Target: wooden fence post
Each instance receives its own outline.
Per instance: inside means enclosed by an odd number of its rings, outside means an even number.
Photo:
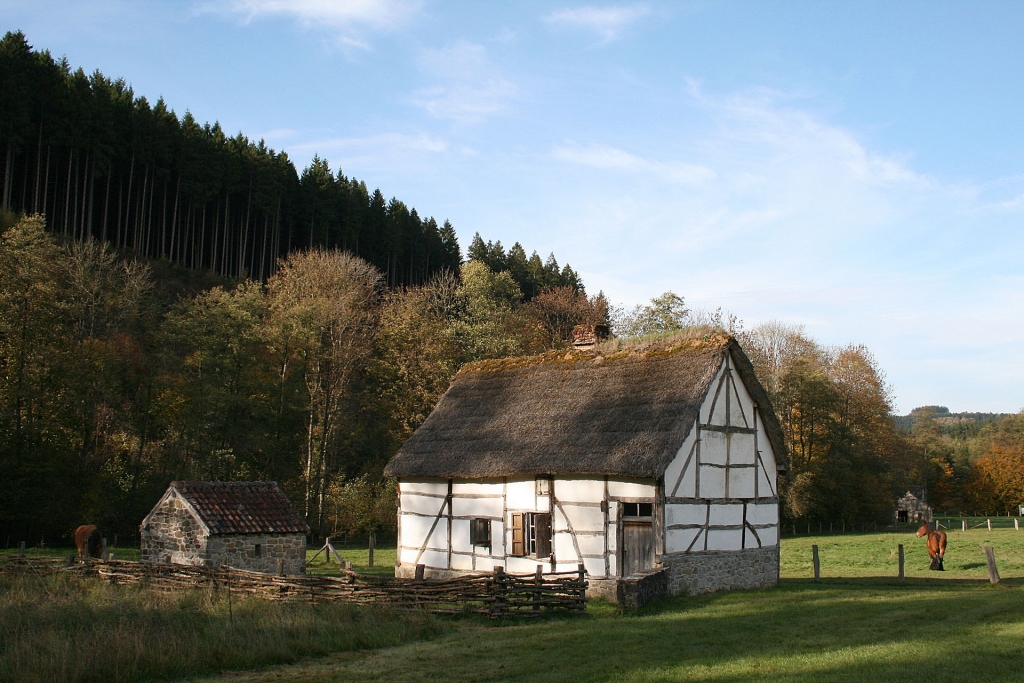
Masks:
[[[75,554],[70,554],[67,559],[67,566],[69,566],[70,567],[74,565],[76,556]]]
[[[967,525],[965,520],[962,520],[962,531],[964,531],[964,533],[967,529]]]
[[[990,583],[994,584],[1000,582],[1000,577],[997,570],[993,546],[984,546],[984,549],[986,557],[986,561],[990,579]]]
[[[535,579],[534,581],[536,588],[533,593],[532,606],[532,610],[538,611],[542,608],[539,601],[541,594],[540,590],[543,582],[543,570],[542,565],[537,565],[535,572]]]
[[[812,545],[812,556],[814,577],[814,581],[819,583],[820,579],[820,573],[819,550],[818,545]]]
[[[107,560],[107,538],[103,536],[101,544],[101,551],[100,558],[102,562]]]
[[[424,581],[425,566],[424,564],[417,564],[415,568],[415,581]]]
[[[276,561],[276,572],[278,576],[284,576],[284,559],[279,557]]]
[[[898,544],[898,563],[899,561],[898,578],[902,583],[905,579],[905,553],[903,544]]]
[[[579,585],[579,596],[580,600],[579,604],[579,608],[585,610],[586,602],[586,580],[585,576],[586,572],[584,563],[580,562],[578,565]]]
[[[987,525],[988,532],[992,530],[992,524],[990,519],[986,519]]]
[[[1014,526],[1015,530],[1019,531],[1019,518],[1014,517]]]
[[[24,558],[25,556],[25,541],[21,541],[19,546],[18,557],[19,558]]]
[[[369,536],[368,561],[368,567],[373,567],[374,565],[375,535],[372,532]]]
[[[490,615],[492,618],[500,615],[504,609],[504,568],[499,565],[494,565],[494,600],[490,609]]]

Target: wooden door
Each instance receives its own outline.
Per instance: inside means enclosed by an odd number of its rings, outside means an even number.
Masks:
[[[653,525],[649,522],[640,522],[624,521],[622,527],[622,567],[621,576],[633,576],[654,566],[655,543]]]

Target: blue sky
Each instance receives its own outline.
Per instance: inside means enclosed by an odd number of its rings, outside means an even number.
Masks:
[[[648,2],[630,3],[518,2],[433,2],[426,0],[96,0],[72,2],[0,0],[3,30],[22,29],[33,45],[67,57],[72,65],[123,77],[150,100],[162,95],[172,107],[285,149],[301,168],[316,152],[344,171],[440,220],[451,219],[464,246],[474,233],[555,255],[581,273],[589,291],[603,290],[613,302],[630,306],[672,289],[696,307],[729,309],[749,327],[770,319],[801,325],[823,344],[867,344],[885,371],[901,413],[921,404],[944,404],[955,410],[1019,411],[1024,405],[1024,135],[1024,4],[1008,2]]]

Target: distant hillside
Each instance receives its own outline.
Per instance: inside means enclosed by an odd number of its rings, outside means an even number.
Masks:
[[[915,423],[920,420],[932,419],[945,431],[964,431],[977,432],[983,426],[1010,415],[1005,413],[968,412],[952,413],[944,406],[924,406],[913,409],[908,415],[894,417],[898,430],[908,433],[911,432]]]

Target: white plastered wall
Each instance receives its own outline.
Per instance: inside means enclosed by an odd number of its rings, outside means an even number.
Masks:
[[[699,412],[699,423],[693,428],[665,474],[666,495],[664,528],[666,553],[714,550],[736,550],[777,545],[778,538],[778,510],[776,458],[764,428],[760,407],[755,404],[734,365],[730,354],[719,371]]]
[[[435,479],[399,482],[399,564],[407,566],[422,564],[431,569],[466,571],[492,571],[496,565],[511,573],[533,572],[539,564],[546,571],[575,571],[581,562],[591,578],[614,576],[617,571],[617,523],[621,501],[656,501],[657,488],[653,480],[570,477],[552,478],[550,495],[538,495],[535,477],[518,477],[472,481]],[[550,557],[511,557],[511,515],[517,512],[545,512],[552,515],[552,553]],[[470,545],[470,523],[473,518],[488,518],[491,522],[491,547]]]

